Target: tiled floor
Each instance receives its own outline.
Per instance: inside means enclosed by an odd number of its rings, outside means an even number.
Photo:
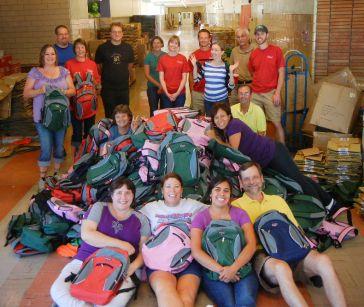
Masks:
[[[20,259],[14,256],[9,247],[0,247],[0,307],[27,306],[50,306],[51,302],[49,295],[49,287],[67,261],[56,254],[48,255],[41,255]],[[36,185],[38,178],[36,163],[38,152],[16,154],[12,158],[0,159],[0,237],[4,238],[8,221],[12,215],[26,211],[30,196],[36,192]],[[348,301],[350,306],[364,306],[364,294],[362,290],[364,283],[364,274],[362,262],[364,258],[363,235],[363,222],[358,215],[354,213],[354,221],[361,231],[361,236],[352,241],[344,243],[344,248],[336,250],[331,248],[328,252],[333,261],[342,281]],[[137,67],[137,80],[131,89],[131,107],[134,113],[147,116],[149,112],[146,94],[146,83],[143,73],[143,69]],[[328,304],[322,289],[317,289],[310,286],[301,285],[300,289],[311,306],[327,306]],[[183,29],[181,33],[181,52],[187,56],[193,50],[197,48],[197,39],[194,31]],[[132,302],[129,306],[157,306],[156,300],[148,285],[143,284],[137,300]],[[271,296],[261,291],[259,295],[257,305],[262,306],[282,307],[286,305],[280,296]],[[206,296],[201,292],[195,306],[205,306],[210,303]],[[166,32],[161,34],[167,46],[168,37],[176,32]],[[70,155],[68,155],[68,159],[65,164],[64,171],[72,163]],[[68,144],[70,139],[70,130],[66,139]],[[188,95],[187,104],[191,103]],[[101,108],[98,116],[102,117]],[[70,152],[69,145],[66,150]]]

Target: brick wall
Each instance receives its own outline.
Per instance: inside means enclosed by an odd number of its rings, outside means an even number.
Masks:
[[[363,30],[364,24],[364,0],[319,0],[317,10],[316,47],[315,72],[316,80],[345,67],[349,67],[357,78],[364,79],[364,34]]]
[[[15,60],[25,64],[38,63],[39,52],[42,45],[49,43],[53,43],[55,39],[54,32],[54,27],[60,24],[70,25],[70,8],[69,1],[61,0],[29,0],[25,1],[19,0],[0,0],[0,49],[5,51],[5,54],[11,54]]]

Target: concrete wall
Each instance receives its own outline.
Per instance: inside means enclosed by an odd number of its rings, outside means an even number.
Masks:
[[[70,2],[63,0],[49,0],[47,1],[37,0],[17,1],[11,0],[0,0],[0,49],[5,50],[5,54],[12,54],[16,61],[19,61],[24,64],[34,63],[38,63],[39,53],[41,46],[47,43],[53,43],[55,39],[54,32],[54,28],[60,24],[70,25]]]

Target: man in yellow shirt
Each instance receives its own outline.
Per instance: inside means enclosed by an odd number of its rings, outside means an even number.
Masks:
[[[255,132],[261,135],[266,135],[266,118],[264,112],[261,107],[251,102],[252,92],[250,86],[246,85],[241,85],[237,90],[238,100],[239,98],[239,104],[236,104],[231,107],[232,116],[242,121],[247,125]]]
[[[262,191],[264,181],[260,166],[254,162],[247,162],[242,165],[239,171],[242,187],[245,192],[243,196],[232,203],[233,205],[246,211],[251,219],[252,223],[262,214],[270,210],[276,210],[287,215],[287,216],[295,225],[299,225],[285,201],[278,196],[273,196],[265,195]],[[255,256],[253,261],[253,265],[261,285],[266,290],[272,293],[276,293],[280,290],[284,299],[289,306],[309,306],[297,287],[294,280],[291,266],[284,261],[267,256],[261,249]],[[323,254],[319,254],[317,251],[311,250],[307,256],[295,266],[291,264],[295,272],[300,271],[303,276],[310,278],[318,275],[322,279],[327,297],[332,306],[346,306],[344,294],[336,273],[328,256]]]

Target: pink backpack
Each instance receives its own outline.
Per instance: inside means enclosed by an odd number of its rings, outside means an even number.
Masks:
[[[320,228],[315,231],[319,234],[328,235],[332,239],[335,247],[341,247],[342,242],[349,239],[353,238],[358,234],[358,230],[353,226],[351,224],[350,209],[346,207],[342,207],[328,220],[324,220]],[[349,224],[344,222],[338,221],[337,220],[338,217],[343,215],[344,213],[349,214],[348,216]]]
[[[206,121],[200,119],[184,118],[178,125],[178,130],[188,135],[196,146],[205,147],[207,146],[210,139],[210,137],[204,134],[210,127],[210,123]]]
[[[185,223],[173,223],[169,224],[160,225],[156,232],[142,247],[142,252],[145,265],[149,268],[155,270],[168,271],[166,272],[177,273],[183,271],[193,260],[191,253],[191,240],[189,235],[190,231],[190,226]]]
[[[161,143],[156,141],[146,140],[143,146],[139,151],[141,152],[143,164],[139,169],[139,175],[143,182],[147,182],[151,180],[152,180],[153,175],[156,175],[159,167],[158,152]]]
[[[53,197],[51,197],[47,202],[48,205],[51,210],[56,214],[66,219],[75,223],[78,223],[80,220],[80,216],[82,212],[82,209],[76,205],[68,204],[57,198]]]

